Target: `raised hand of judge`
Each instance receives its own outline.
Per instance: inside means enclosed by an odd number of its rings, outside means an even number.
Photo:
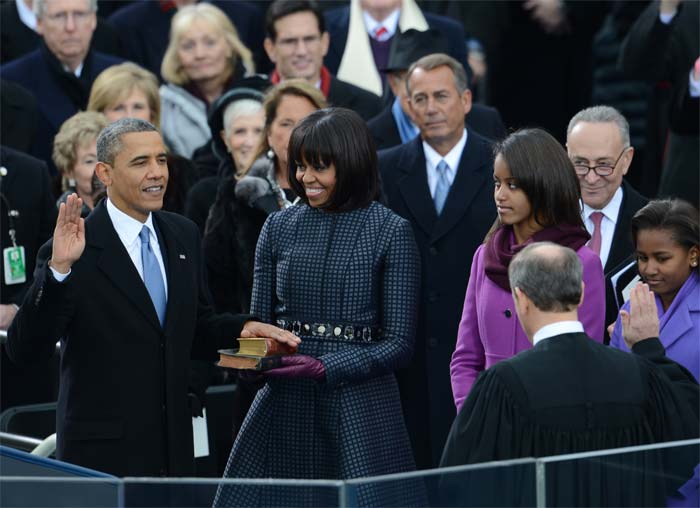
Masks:
[[[79,259],[83,252],[85,247],[85,235],[84,220],[81,216],[81,212],[83,201],[74,192],[67,199],[65,203],[61,203],[55,228],[53,238],[53,245],[52,256],[50,264],[56,271],[63,274],[68,273],[73,263]]]
[[[632,290],[630,297],[630,311],[621,310],[620,315],[623,332],[623,336],[627,346],[631,349],[633,345],[645,339],[659,336],[659,319],[654,295],[647,284],[639,282]]]

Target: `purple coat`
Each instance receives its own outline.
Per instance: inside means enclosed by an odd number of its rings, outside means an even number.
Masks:
[[[700,373],[700,277],[695,270],[686,281],[674,299],[668,310],[664,312],[660,297],[656,296],[656,301],[660,324],[660,340],[665,348],[668,357],[687,368],[698,381]],[[623,338],[621,321],[618,316],[611,339],[610,346],[629,352]],[[629,311],[630,301],[623,305],[622,309]]]
[[[504,290],[487,277],[484,268],[484,244],[476,252],[472,263],[470,276],[456,343],[450,366],[451,379],[454,401],[459,411],[479,373],[500,361],[511,357],[519,352],[532,347],[517,317],[511,293]],[[600,258],[587,247],[583,245],[577,252],[583,266],[583,279],[585,286],[583,303],[579,309],[579,319],[583,324],[586,335],[601,343],[603,339],[605,308],[605,296],[604,277]]]

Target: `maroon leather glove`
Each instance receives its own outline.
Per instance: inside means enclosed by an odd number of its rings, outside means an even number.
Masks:
[[[280,367],[275,368],[265,371],[264,374],[269,377],[284,378],[308,378],[316,380],[323,380],[325,377],[325,369],[321,361],[308,355],[296,354],[282,357]]]

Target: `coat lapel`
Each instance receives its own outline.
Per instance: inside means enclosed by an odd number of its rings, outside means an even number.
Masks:
[[[118,235],[107,212],[105,201],[102,201],[88,217],[86,227],[91,232],[87,237],[87,245],[101,250],[97,260],[97,266],[105,275],[143,315],[148,322],[159,330],[161,329],[155,309],[145,286]]]
[[[698,299],[698,287],[696,282],[695,288],[680,301],[677,308],[673,310],[673,314],[668,321],[664,322],[660,331],[660,339],[665,348],[667,349],[681,338],[693,330],[694,325],[693,323],[692,314],[700,312],[700,299]]]
[[[458,223],[469,208],[472,202],[487,181],[487,175],[478,170],[488,161],[483,151],[478,149],[479,138],[469,129],[467,141],[461,157],[458,170],[449,192],[443,211],[438,220],[431,237],[431,242],[434,242],[447,233]]]
[[[184,269],[191,260],[187,260],[185,256],[185,250],[182,246],[176,234],[160,212],[154,212],[153,217],[159,233],[159,239],[161,246],[161,250],[166,268],[168,283],[168,295],[166,311],[165,326],[166,332],[177,329],[180,312],[179,313],[178,298],[174,295],[181,295],[192,290],[191,286],[187,288],[187,281],[190,280],[191,274],[185,273]]]
[[[617,222],[614,230],[612,243],[604,271],[608,275],[625,259],[632,253],[631,247],[632,243],[631,241],[630,226],[632,216],[642,207],[646,204],[647,200],[637,193],[627,182],[623,181],[622,185],[623,193],[623,199],[621,204]]]
[[[403,150],[398,165],[405,174],[397,183],[407,208],[415,218],[418,225],[424,230],[427,235],[431,235],[437,218],[435,207],[428,185],[425,158],[421,138],[418,137],[406,145],[407,149]]]

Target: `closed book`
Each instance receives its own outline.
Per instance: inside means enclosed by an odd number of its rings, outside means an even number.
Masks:
[[[293,354],[297,352],[297,347],[276,341],[275,339],[269,338],[238,338],[239,348],[237,352],[242,355],[269,356],[288,354]]]
[[[218,366],[227,368],[247,370],[253,370],[262,371],[281,366],[281,360],[284,355],[264,356],[239,354],[237,349],[227,349],[223,350],[219,350],[220,358]]]

